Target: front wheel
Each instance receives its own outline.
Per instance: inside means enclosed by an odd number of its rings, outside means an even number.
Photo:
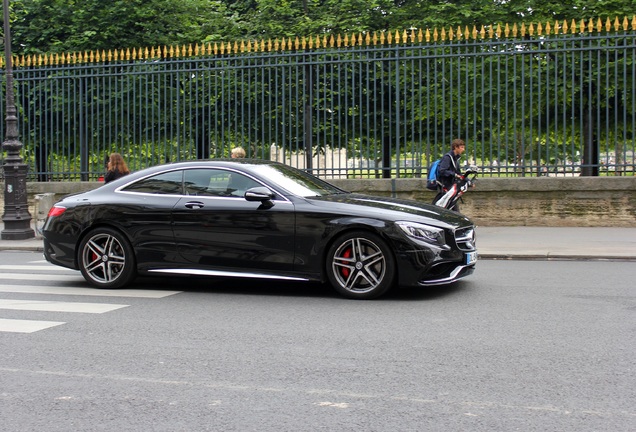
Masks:
[[[361,231],[356,231],[344,235],[336,240],[327,252],[326,263],[326,272],[332,286],[343,296],[355,299],[371,299],[379,297],[391,288],[395,282],[395,262],[391,251],[385,241],[373,233]]]
[[[86,281],[99,288],[109,289],[122,287],[133,281],[136,275],[134,252],[127,239],[119,232],[113,229],[104,227],[95,229],[88,233],[80,244],[78,255],[79,268]]]

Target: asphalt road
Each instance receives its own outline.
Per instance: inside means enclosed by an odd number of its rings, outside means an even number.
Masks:
[[[79,275],[48,268],[37,252],[1,253],[0,258],[0,320],[44,320],[60,324],[30,333],[0,332],[0,415],[3,431],[454,431],[633,431],[636,427],[636,331],[636,297],[633,286],[633,262],[524,261],[480,261],[474,276],[453,285],[423,290],[401,289],[376,302],[344,300],[325,287],[315,285],[180,279],[141,279],[134,290],[111,294],[87,290]],[[101,313],[38,310],[37,305],[50,306],[52,302],[119,306]],[[49,291],[74,288],[79,295]]]

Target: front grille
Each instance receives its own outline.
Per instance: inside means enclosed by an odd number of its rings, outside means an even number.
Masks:
[[[455,230],[454,234],[455,236],[455,241],[459,249],[463,251],[471,251],[475,250],[475,246],[476,240],[474,227],[466,227]]]

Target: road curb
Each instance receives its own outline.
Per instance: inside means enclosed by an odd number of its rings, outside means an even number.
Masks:
[[[488,260],[547,260],[590,261],[623,261],[634,262],[636,261],[636,257],[632,256],[606,255],[584,255],[562,254],[556,254],[552,253],[548,254],[509,254],[487,253],[479,253],[479,259]]]

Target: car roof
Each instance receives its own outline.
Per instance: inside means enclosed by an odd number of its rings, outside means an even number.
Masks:
[[[239,165],[247,166],[252,165],[280,165],[279,162],[257,159],[242,158],[238,159],[222,158],[217,159],[208,159],[185,161],[175,162],[158,165],[147,168],[134,172],[135,177],[140,177],[157,172],[175,169],[180,169],[200,167],[222,167],[229,168],[236,167]]]
[[[229,158],[216,158],[212,159],[205,159],[185,161],[175,162],[158,165],[147,169],[156,168],[164,169],[169,167],[172,168],[184,168],[196,166],[202,166],[209,165],[230,167],[236,165],[268,165],[281,164],[278,162],[260,159],[242,158],[233,159]]]

